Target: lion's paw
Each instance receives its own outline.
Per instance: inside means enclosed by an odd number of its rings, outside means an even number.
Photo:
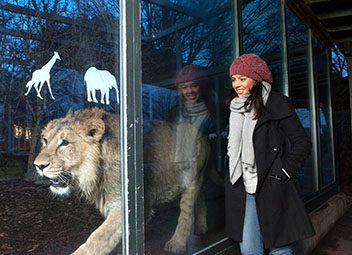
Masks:
[[[78,249],[74,251],[71,255],[89,255],[90,253],[87,248],[83,245],[81,245]]]
[[[172,238],[165,244],[164,249],[166,251],[171,252],[175,254],[185,253],[186,251],[186,245],[185,243],[178,240],[174,238]]]

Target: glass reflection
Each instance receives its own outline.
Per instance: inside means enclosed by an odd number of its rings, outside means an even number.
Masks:
[[[308,77],[308,70],[307,51],[308,43],[307,28],[291,10],[287,9],[286,11],[287,15],[288,51],[289,86],[289,94],[298,116],[309,137],[311,137],[311,128],[309,96]],[[302,173],[299,177],[298,182],[302,195],[308,195],[314,191],[313,175],[312,156],[309,157],[304,164]]]
[[[329,77],[328,55],[326,50],[315,38],[313,49],[314,49],[313,53],[315,65],[315,74],[318,97],[319,117],[318,116],[320,131],[319,129],[320,141],[320,165],[322,176],[323,186],[329,185],[335,181],[334,166],[332,147],[333,139],[332,141],[331,124],[330,104],[329,102],[330,98],[329,83]]]
[[[276,0],[273,1],[257,0],[246,2],[242,7],[242,18],[243,22],[242,26],[243,34],[243,50],[247,53],[254,53],[263,58],[268,64],[273,76],[273,89],[277,91],[282,91],[282,69],[281,65],[282,61],[281,55],[282,41],[281,32],[280,5],[280,1]]]
[[[118,95],[119,65],[118,39],[119,10],[118,1],[112,0],[93,1],[89,0],[67,0],[45,1],[10,0],[0,2],[1,25],[0,42],[0,116],[1,162],[9,162],[0,166],[1,190],[1,203],[7,207],[6,215],[1,215],[0,224],[6,231],[6,239],[1,240],[0,254],[23,254],[32,252],[38,254],[70,254],[85,243],[77,254],[87,254],[87,249],[94,253],[112,251],[116,245],[121,234],[121,224],[117,224],[120,216],[120,207],[111,204],[112,200],[122,201],[116,192],[119,188],[118,160],[117,149],[109,150],[114,158],[113,170],[114,184],[104,182],[100,169],[85,167],[84,173],[78,174],[78,166],[71,167],[80,158],[86,162],[90,159],[90,153],[83,153],[83,149],[77,149],[84,141],[92,147],[92,140],[99,147],[108,136],[107,131],[100,128],[106,125],[106,120],[98,120],[87,114],[85,121],[97,120],[101,125],[77,136],[77,141],[73,142],[70,137],[61,136],[57,151],[62,151],[72,148],[50,177],[47,171],[54,164],[38,163],[36,169],[33,163],[39,154],[39,149],[49,148],[46,143],[55,136],[43,137],[43,127],[54,119],[62,119],[70,109],[77,113],[82,109],[96,107],[116,118],[119,111]],[[63,196],[71,186],[82,188],[86,185],[87,190],[81,188],[83,200],[72,197],[60,199],[47,194],[49,185]],[[67,121],[55,134],[63,133],[73,127],[73,122]],[[105,236],[115,233],[115,240],[97,241],[99,233]],[[107,196],[103,191],[108,184],[113,191]],[[115,121],[113,125],[115,144],[118,130]],[[113,223],[103,223],[105,218],[114,217]],[[58,128],[60,121],[53,121],[52,129]],[[10,190],[13,195],[14,203],[8,199]],[[86,182],[91,173],[96,179]],[[14,211],[18,212],[18,217],[9,217]],[[39,178],[40,170],[46,178]],[[96,199],[103,194],[104,200]],[[101,225],[109,227],[103,231]],[[92,232],[91,241],[86,242]],[[76,124],[81,125],[83,121],[79,120]],[[97,139],[101,134],[103,138]],[[95,175],[95,169],[99,174]],[[5,220],[12,218],[16,220]]]
[[[143,104],[144,130],[145,208],[153,207],[155,212],[146,225],[146,254],[168,254],[164,251],[183,251],[187,254],[191,254],[224,237],[224,209],[222,167],[223,147],[226,148],[226,135],[222,136],[225,124],[222,104],[223,88],[228,77],[228,67],[232,54],[232,22],[230,2],[221,1],[181,1],[172,4],[152,3],[148,1],[141,1],[142,25],[142,51]],[[161,142],[158,135],[162,133],[164,129],[168,130],[167,141]],[[162,172],[173,176],[158,179]],[[154,197],[154,205],[149,198],[152,193]],[[155,179],[159,180],[158,185],[152,185]],[[179,229],[183,229],[182,235]]]

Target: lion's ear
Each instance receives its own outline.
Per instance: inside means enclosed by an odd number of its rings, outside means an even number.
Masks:
[[[43,134],[45,128],[45,130],[51,130],[55,128],[55,126],[56,128],[59,122],[58,119],[53,119],[55,120],[51,120],[45,127],[42,131]]]
[[[93,120],[89,120],[86,126],[86,136],[94,141],[99,142],[102,137],[105,131],[105,125],[102,119],[91,119]]]

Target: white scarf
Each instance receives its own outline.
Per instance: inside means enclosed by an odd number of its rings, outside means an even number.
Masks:
[[[175,163],[188,165],[190,163],[196,161],[197,153],[197,141],[201,134],[201,129],[204,122],[208,117],[209,113],[206,106],[204,102],[195,103],[191,103],[185,102],[182,108],[179,116],[177,120],[176,133],[176,144],[175,159]],[[184,125],[185,122],[191,124],[196,128],[190,129],[188,125]]]
[[[233,185],[238,180],[244,171],[247,171],[251,173],[256,173],[255,158],[253,144],[253,134],[257,119],[254,119],[255,115],[254,108],[252,108],[250,112],[245,109],[244,104],[248,97],[236,97],[231,101],[230,108],[231,112],[229,122],[228,151],[228,155],[230,159],[229,165],[230,169],[230,180]],[[261,82],[264,86],[262,90],[263,103],[266,104],[272,86],[266,82]]]
[[[201,127],[206,118],[208,117],[209,113],[207,108],[204,102],[193,103],[185,102],[182,107],[181,110],[180,115],[178,119],[178,122],[183,123],[190,123],[197,127],[199,129],[201,129]]]

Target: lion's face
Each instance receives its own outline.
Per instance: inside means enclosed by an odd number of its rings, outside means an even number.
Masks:
[[[49,179],[51,183],[50,190],[54,193],[60,195],[65,195],[69,194],[71,189],[79,187],[91,181],[96,179],[97,169],[97,165],[100,159],[95,155],[99,155],[99,141],[104,131],[104,124],[101,119],[92,119],[88,120],[84,123],[71,121],[72,117],[70,116],[63,119],[52,120],[42,131],[41,140],[42,145],[41,150],[34,162],[37,170],[40,175]]]

